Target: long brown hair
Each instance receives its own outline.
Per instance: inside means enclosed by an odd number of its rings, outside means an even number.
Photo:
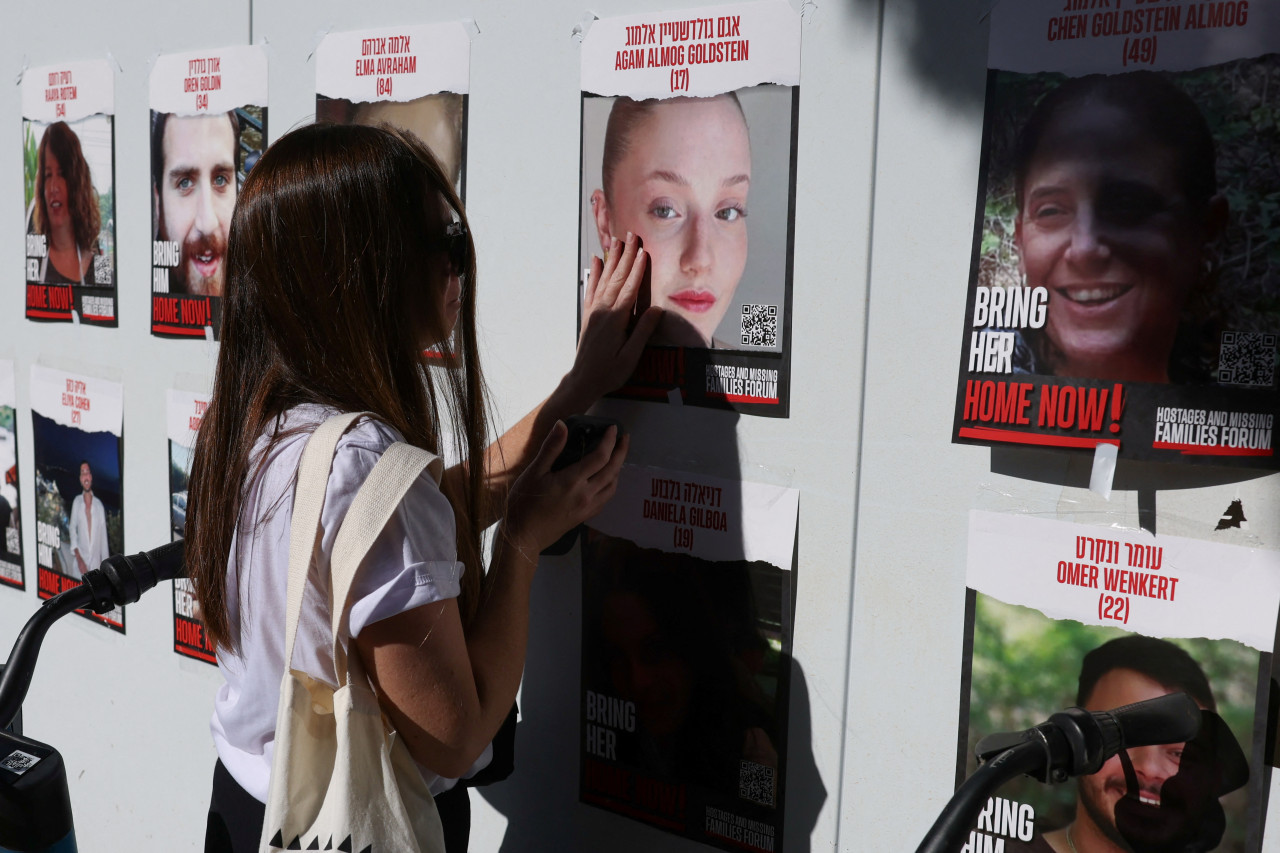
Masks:
[[[227,611],[226,567],[250,469],[252,446],[282,412],[302,403],[317,403],[345,411],[369,411],[402,434],[409,443],[440,453],[441,412],[449,416],[457,457],[466,464],[466,483],[458,494],[448,478],[442,485],[457,517],[459,558],[466,566],[460,603],[465,624],[475,614],[482,572],[479,520],[487,516],[481,484],[487,424],[487,399],[476,353],[474,251],[469,251],[456,334],[450,335],[439,309],[449,270],[444,231],[454,215],[466,225],[464,208],[435,158],[417,138],[386,127],[312,125],[291,132],[270,146],[245,181],[230,226],[220,348],[212,398],[197,438],[189,490],[186,560],[210,639],[219,649],[240,647]],[[427,368],[422,356],[424,342],[439,340],[446,349],[446,368]]]
[[[34,227],[37,233],[48,235],[48,213],[44,195],[46,166],[50,157],[54,158],[60,168],[67,187],[67,205],[76,245],[81,250],[90,250],[98,238],[101,222],[97,191],[93,187],[90,171],[78,137],[65,121],[52,123],[46,130],[38,147],[35,189]]]

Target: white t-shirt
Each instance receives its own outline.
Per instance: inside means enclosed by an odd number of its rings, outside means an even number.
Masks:
[[[272,761],[280,682],[284,673],[284,636],[293,491],[302,450],[315,427],[335,411],[305,404],[289,410],[280,425],[280,431],[300,430],[278,442],[256,479],[246,489],[227,567],[227,607],[231,630],[240,634],[240,656],[221,650],[217,662],[226,682],[217,692],[211,728],[218,756],[237,783],[256,799],[266,802]],[[455,520],[452,508],[428,468],[419,476],[357,570],[351,593],[347,632],[353,639],[368,625],[425,604],[459,596],[463,565],[456,560]],[[321,516],[319,557],[307,578],[292,667],[336,687],[331,655],[332,644],[328,600],[330,555],[340,525],[357,491],[387,447],[403,438],[388,425],[364,417],[338,441]],[[449,790],[456,782],[421,768],[433,795]],[[270,438],[263,434],[254,446],[250,472]],[[466,776],[479,772],[492,758],[488,747]]]

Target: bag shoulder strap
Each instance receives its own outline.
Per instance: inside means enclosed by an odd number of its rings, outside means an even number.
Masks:
[[[292,667],[293,653],[307,575],[320,539],[319,526],[332,462],[338,440],[363,413],[342,413],[329,418],[312,433],[304,447],[299,464],[290,526],[289,569],[287,596],[285,645],[285,672]]]
[[[347,512],[337,535],[330,561],[331,573],[331,609],[334,665],[339,685],[348,684],[348,659],[339,641],[342,618],[349,605],[348,599],[356,570],[413,484],[424,469],[428,469],[438,484],[443,470],[443,463],[434,453],[398,441],[387,448],[360,488]]]

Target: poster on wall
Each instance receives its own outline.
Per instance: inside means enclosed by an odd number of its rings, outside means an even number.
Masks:
[[[21,526],[19,496],[15,374],[13,362],[0,359],[0,538],[0,586],[25,590],[25,578],[21,544]]]
[[[630,381],[614,396],[728,409],[755,415],[788,417],[789,407],[796,145],[801,31],[799,15],[785,2],[769,1],[601,19],[592,24],[582,43],[580,243],[578,274],[579,316],[592,256],[602,257],[629,233],[637,234],[648,257],[649,270],[638,301],[638,310],[659,305],[665,314]]]
[[[217,336],[225,276],[227,239],[232,211],[243,181],[264,150],[267,139],[268,54],[263,46],[243,46],[159,56],[152,69],[149,82],[152,222],[152,334],[177,338]]]
[[[1037,0],[997,6],[992,14],[983,150],[952,440],[964,443],[1088,449],[1116,444],[1121,458],[1280,468],[1273,439],[1280,304],[1280,254],[1272,209],[1280,195],[1280,162],[1270,155],[1280,141],[1273,94],[1280,83],[1280,10],[1266,4],[1185,0],[1129,9]]]
[[[962,778],[975,771],[974,745],[986,735],[1027,730],[1070,706],[1098,712],[1183,690],[1202,708],[1200,734],[1185,743],[1133,747],[1106,761],[1098,772],[1057,786],[1023,777],[1003,785],[978,817],[969,837],[970,849],[1015,851],[1216,850],[1225,853],[1254,853],[1260,849],[1267,780],[1267,695],[1280,592],[1280,553],[1101,526],[976,511],[971,514],[967,559],[969,655],[964,662],[958,769]]]
[[[114,168],[114,73],[107,61],[84,61],[29,68],[22,75],[26,313],[30,320],[76,322],[117,327]]]
[[[624,467],[617,494],[581,538],[583,597],[580,800],[689,838],[729,850],[771,851],[782,849],[791,641],[792,570],[798,505],[797,490],[644,467]]]
[[[123,553],[124,541],[122,510],[122,384],[33,364],[30,391],[34,447],[37,544],[37,591],[42,600],[79,585],[85,572],[98,568],[109,555]],[[119,606],[104,615],[81,609],[81,615],[125,633],[125,609]]]
[[[375,125],[385,123],[413,133],[431,149],[461,194],[465,184],[470,45],[469,24],[461,22],[382,27],[377,29],[326,34],[316,49],[317,122]]]
[[[474,23],[469,21],[394,26],[326,34],[316,49],[316,122],[371,125],[388,124],[417,136],[435,155],[461,198],[465,200],[470,47]],[[438,345],[425,350],[426,357],[444,359],[445,349]]]
[[[166,392],[169,505],[169,515],[172,540],[176,541],[184,537],[190,470],[196,435],[209,402],[209,395],[170,389]],[[215,652],[196,610],[194,586],[189,578],[176,578],[173,585],[174,650],[177,654],[216,664]]]

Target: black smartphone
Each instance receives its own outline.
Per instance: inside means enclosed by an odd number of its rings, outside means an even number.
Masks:
[[[618,436],[622,435],[622,423],[612,418],[583,415],[573,415],[564,419],[568,432],[565,446],[551,466],[551,471],[558,471],[580,460],[597,447],[609,427],[614,426],[618,428]],[[540,553],[549,556],[559,556],[569,552],[581,531],[583,525],[578,525],[567,532],[558,540]]]

